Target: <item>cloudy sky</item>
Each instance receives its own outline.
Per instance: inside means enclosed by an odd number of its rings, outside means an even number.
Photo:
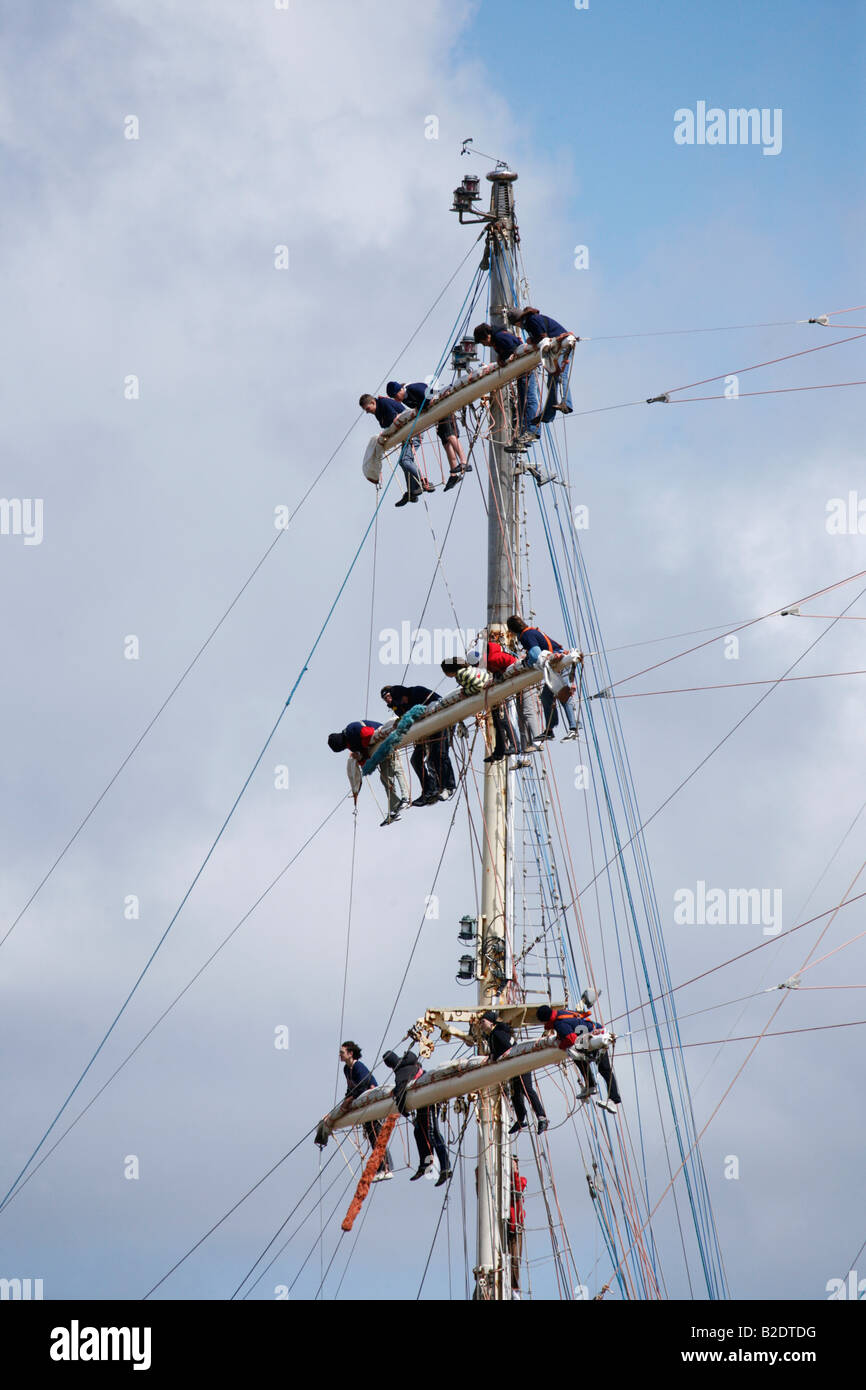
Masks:
[[[56,15],[20,7],[6,18],[0,120],[4,177],[3,498],[42,502],[39,544],[4,523],[2,933],[7,930],[252,573],[250,584],[2,948],[3,1192],[8,1189],[70,1092],[186,893],[303,668],[372,515],[375,493],[359,472],[369,428],[355,403],[390,376],[425,377],[441,359],[478,260],[450,208],[452,188],[487,160],[459,158],[464,138],[518,170],[518,215],[532,300],[584,336],[572,379],[577,413],[737,372],[741,393],[863,380],[862,341],[742,371],[847,336],[866,310],[812,326],[795,322],[863,302],[864,12],[852,3],[707,6],[495,1],[397,3],[87,0]],[[311,1127],[334,1098],[353,824],[341,762],[326,750],[326,732],[379,707],[381,632],[419,620],[448,506],[440,495],[395,517],[388,496],[371,537],[263,761],[156,960],[51,1138],[65,1128],[332,809],[325,828],[1,1216],[4,1277],[43,1277],[46,1297],[138,1298]],[[733,659],[722,641],[731,628],[866,570],[864,535],[827,531],[828,503],[864,497],[860,387],[575,414],[566,427],[574,502],[590,508],[582,544],[615,680],[702,641],[670,636],[714,627],[718,641],[621,687],[621,694],[774,679],[818,640],[795,674],[822,675],[866,668],[859,622],[775,617],[743,630]],[[781,890],[784,928],[840,902],[864,860],[863,755],[862,676],[781,685],[653,820],[646,834],[673,981],[685,980],[764,940],[759,926],[677,925],[673,894],[697,884]],[[862,1183],[861,1028],[764,1040],[703,1138],[704,1162],[732,1294],[820,1300],[866,1236],[851,1216]],[[345,1027],[373,1056],[390,1015],[448,830],[449,807],[411,814],[387,832],[368,792],[360,802]],[[621,700],[620,711],[642,814],[647,819],[768,688],[755,686]],[[226,1299],[318,1171],[318,1153],[308,1142],[160,1289],[160,1297]],[[427,1184],[408,1188],[404,1176],[376,1194],[340,1297],[414,1297],[441,1206]],[[728,1004],[782,981],[801,966],[827,918],[677,994],[683,1025],[687,1043],[760,1033],[779,994]],[[464,829],[451,837],[438,884],[440,919],[426,922],[397,1006],[390,1042],[427,1006],[456,1002],[457,919],[475,903]],[[484,622],[486,519],[475,478],[466,482],[425,621],[470,628]],[[771,1028],[817,1028],[865,1016],[866,937],[810,971]],[[675,112],[701,104],[775,111],[782,148],[675,143]],[[555,1150],[576,1262],[591,1283],[607,1277],[579,1163],[564,1128]],[[686,1048],[698,1129],[711,1117],[750,1044]],[[533,600],[543,627],[561,630],[536,510],[530,512]],[[292,1283],[318,1231],[313,1216],[252,1296]],[[802,609],[866,619],[865,575]],[[839,946],[866,926],[860,904],[840,912],[817,954]],[[578,866],[586,866],[584,793],[574,790],[565,811]],[[438,1245],[424,1296],[448,1297],[448,1262]],[[291,1295],[312,1298],[322,1277],[317,1249]],[[288,531],[275,531],[275,508],[296,506],[334,454]],[[689,1293],[670,1242],[664,1268],[672,1296]],[[574,748],[552,750],[562,787],[570,788]],[[735,325],[777,325],[659,337],[637,335]]]

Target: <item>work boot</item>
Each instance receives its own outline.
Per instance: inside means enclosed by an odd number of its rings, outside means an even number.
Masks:
[[[437,1187],[444,1185],[452,1176],[452,1171],[449,1167],[441,1170],[437,1181],[435,1185]]]
[[[397,507],[404,507],[410,500],[410,493],[407,491],[394,505]],[[418,500],[414,496],[411,500]]]

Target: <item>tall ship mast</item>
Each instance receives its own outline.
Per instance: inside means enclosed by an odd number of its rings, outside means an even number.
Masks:
[[[557,1193],[551,1147],[541,1141],[547,1118],[531,1138],[540,1197],[560,1298],[603,1297],[613,1285],[623,1297],[664,1298],[644,1169],[641,1173],[633,1138],[614,1101],[611,1064],[616,1034],[600,1020],[592,968],[561,804],[542,760],[493,755],[484,758],[479,832],[480,911],[463,919],[460,938],[473,949],[461,962],[462,980],[477,982],[477,1006],[428,1007],[406,1034],[426,1057],[433,1052],[432,1037],[473,1050],[403,1086],[402,1114],[446,1113],[449,1102],[461,1118],[460,1145],[470,1120],[476,1121],[474,1299],[495,1301],[532,1296],[521,1281],[527,1180],[520,1172],[514,1133],[513,1087],[551,1067],[564,1078],[571,1119],[581,1114],[586,1126],[585,1182],[614,1268],[594,1293],[578,1275]],[[490,748],[520,702],[573,680],[582,698],[589,661],[599,688],[607,682],[600,642],[593,642],[595,615],[576,602],[584,571],[569,501],[567,462],[559,458],[550,422],[565,400],[578,335],[565,332],[538,342],[517,342],[505,359],[499,350],[481,365],[467,336],[454,344],[455,381],[443,391],[428,386],[418,409],[405,412],[369,444],[364,462],[365,475],[380,486],[386,465],[432,437],[432,427],[459,411],[473,448],[487,441],[487,625],[479,646],[529,608],[522,519],[527,481],[539,499],[550,555],[561,592],[569,645],[516,661],[498,680],[466,678],[460,689],[390,721],[373,734],[362,773],[369,775],[384,758],[452,736],[474,718]],[[623,808],[633,828],[620,835],[603,761],[599,764],[608,817],[600,836],[615,852],[597,875],[618,880],[625,911],[634,921],[639,960],[631,946],[633,981],[647,991],[651,1026],[671,1057],[660,1047],[662,1082],[671,1110],[664,1142],[671,1185],[687,1190],[707,1297],[724,1297],[726,1285],[690,1106],[673,1002],[657,1007],[653,995],[664,996],[664,950],[640,828],[627,799]],[[484,247],[479,272],[488,285],[487,325],[495,334],[520,322],[519,286],[525,288],[515,207],[516,173],[499,160],[488,174],[490,209],[480,211],[480,179],[468,174],[453,196],[461,223],[481,225]],[[335,1132],[395,1122],[395,1087],[386,1083],[340,1104],[323,1120],[316,1137],[322,1147]],[[384,1161],[386,1133],[367,1160],[344,1230],[350,1230]],[[493,1055],[486,1036],[495,1019],[514,1033],[505,1055]],[[532,418],[527,387],[542,375],[547,398]],[[581,711],[601,761],[593,705],[580,698]],[[596,1109],[595,1063],[608,1080],[609,1098]],[[639,925],[635,905],[639,892],[650,905],[649,920]],[[563,886],[554,841],[569,859]],[[612,727],[613,758],[623,758],[615,721]],[[555,482],[549,505],[540,496],[548,482]],[[562,1035],[576,1018],[565,1055]],[[571,919],[581,940],[580,957],[569,926]],[[545,1006],[560,1034],[537,1012]],[[472,751],[464,759],[461,784],[468,775]],[[350,761],[350,780],[362,781]],[[633,890],[630,869],[642,880]]]

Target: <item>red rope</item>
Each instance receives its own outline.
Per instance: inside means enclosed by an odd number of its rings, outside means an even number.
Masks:
[[[381,1164],[389,1139],[397,1121],[397,1115],[391,1115],[384,1121],[370,1157],[364,1169],[353,1198],[346,1215],[341,1224],[343,1232],[350,1231],[367,1195],[374,1176]]]

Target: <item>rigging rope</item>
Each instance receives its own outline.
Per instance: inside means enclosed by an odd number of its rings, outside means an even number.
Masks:
[[[346,431],[287,519],[286,526],[280,529],[234,596],[229,604],[140,735],[35,888],[0,940],[0,948],[4,944],[77,839],[94,813],[189,675],[297,515],[360,421],[356,418]],[[395,360],[383,375],[380,384],[385,382],[475,250],[480,233],[403,347]]]

